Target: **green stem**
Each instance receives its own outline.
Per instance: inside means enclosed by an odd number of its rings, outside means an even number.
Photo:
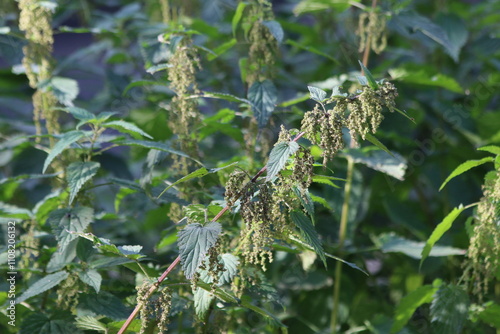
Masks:
[[[351,193],[353,176],[354,166],[354,162],[352,158],[348,156],[347,159],[347,169],[346,184],[344,190],[344,199],[342,207],[341,217],[339,231],[339,257],[343,248],[346,236],[346,232],[348,220],[348,216]],[[333,298],[334,302],[331,317],[331,333],[336,333],[338,309],[339,307],[339,300],[341,283],[342,267],[342,263],[339,261],[337,261],[335,269],[335,281],[333,294]]]

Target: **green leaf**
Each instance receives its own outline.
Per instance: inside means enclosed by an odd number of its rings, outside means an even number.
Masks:
[[[237,7],[234,15],[232,19],[232,28],[233,36],[236,37],[236,33],[237,27],[242,16],[244,10],[247,4],[246,2],[240,2]]]
[[[293,154],[299,149],[299,145],[293,141],[287,142],[281,142],[275,145],[273,149],[271,150],[269,160],[267,164],[267,172],[266,181],[270,181],[284,168],[289,157]]]
[[[327,93],[323,90],[319,88],[311,86],[307,86],[308,89],[310,93],[310,98],[315,101],[321,104],[322,104],[325,99],[326,99]]]
[[[299,228],[301,235],[306,243],[312,247],[314,251],[318,254],[321,259],[326,267],[326,259],[323,247],[316,231],[313,226],[311,221],[303,212],[295,210],[295,211],[290,212],[290,216],[295,225]]]
[[[165,70],[172,67],[174,65],[167,63],[161,63],[163,64],[158,64],[150,67],[146,69],[146,72],[150,74],[153,74],[163,70]]]
[[[99,293],[100,288],[102,280],[101,276],[97,271],[93,269],[88,270],[77,273],[81,281],[90,286],[97,292],[95,293]]]
[[[287,39],[285,43],[286,44],[296,47],[303,50],[319,55],[328,59],[332,61],[336,64],[338,65],[340,64],[338,60],[328,54],[327,54],[312,46],[309,46],[303,45],[295,41],[288,39]]]
[[[53,253],[46,268],[46,273],[52,273],[63,269],[66,265],[70,263],[75,259],[76,255],[76,251],[78,240],[73,240],[68,243],[58,248],[56,252]]]
[[[493,304],[488,305],[484,310],[479,313],[479,319],[480,319],[484,322],[496,328],[496,329],[500,329],[500,317],[498,316],[500,313],[500,305],[491,303]]]
[[[272,81],[267,79],[261,82],[254,82],[250,88],[248,92],[248,99],[252,104],[252,108],[254,112],[255,117],[258,123],[258,127],[261,128],[265,127],[269,119],[271,114],[274,110],[277,102],[277,90],[275,86]]]
[[[480,147],[476,150],[485,151],[491,153],[495,155],[500,155],[500,147],[498,146],[491,145],[487,146]]]
[[[169,189],[176,185],[187,181],[196,178],[200,178],[208,174],[209,172],[205,167],[201,167],[203,168],[198,169],[191,173],[185,176],[171,184],[162,191],[157,197],[158,198],[159,198]]]
[[[469,35],[465,24],[462,19],[458,16],[454,14],[450,13],[440,13],[437,18],[437,23],[446,33],[450,44],[448,49],[446,49],[448,53],[454,60],[457,64],[459,57],[461,48],[464,46],[467,41]]]
[[[194,304],[196,315],[202,319],[204,318],[206,314],[209,309],[211,304],[215,297],[214,296],[211,292],[201,288],[202,287],[197,287],[193,295]]]
[[[95,318],[91,316],[81,316],[76,319],[75,324],[78,328],[85,330],[91,330],[105,333],[109,332],[105,324],[99,321]]]
[[[252,304],[251,303],[249,298],[242,298],[241,302],[241,306],[242,306],[255,312],[259,314],[265,318],[271,320],[274,325],[279,327],[286,328],[287,326],[281,322],[281,320],[276,316],[271,313],[265,309],[259,307]]]
[[[352,6],[358,6],[360,5],[359,1],[339,0],[301,0],[296,6],[293,10],[295,15],[300,15],[306,13],[320,11],[328,10],[329,9],[333,9],[340,12],[346,10]]]
[[[39,84],[39,88],[45,91],[52,91],[53,94],[60,103],[66,106],[73,106],[73,101],[77,96],[79,92],[78,82],[74,79],[59,77],[54,77],[50,79]]]
[[[122,94],[122,96],[125,96],[131,88],[146,86],[157,85],[162,85],[161,83],[157,81],[145,80],[140,80],[132,82],[126,86]]]
[[[223,265],[224,271],[220,272],[219,285],[225,284],[229,284],[237,273],[238,269],[239,261],[237,257],[229,253],[226,253],[221,255],[220,260],[219,262]]]
[[[229,50],[235,45],[236,45],[237,41],[236,38],[232,38],[232,39],[220,45],[213,50],[214,54],[209,54],[207,57],[208,60],[211,61],[215,59]]]
[[[102,124],[103,127],[112,128],[113,128],[123,133],[127,133],[133,135],[139,134],[140,135],[146,137],[150,139],[154,139],[151,136],[139,128],[134,124],[121,120],[115,120],[117,121],[112,121],[105,123]]]
[[[68,182],[68,186],[70,190],[69,204],[71,204],[81,188],[84,184],[94,176],[95,176],[101,165],[97,162],[74,162],[69,165],[66,170],[67,174],[66,177]]]
[[[42,173],[45,173],[46,170],[55,157],[56,157],[61,153],[69,146],[85,136],[86,132],[82,131],[75,130],[65,133],[60,139],[54,146],[48,155],[44,163]]]
[[[417,308],[423,304],[431,302],[434,294],[438,289],[430,285],[425,285],[418,288],[410,293],[406,296],[402,298],[399,304],[396,309],[395,314],[394,321],[390,333],[396,333],[402,329],[410,319]]]
[[[423,66],[411,65],[405,65],[407,66],[390,69],[388,71],[391,77],[395,80],[399,80],[408,83],[431,86],[441,87],[453,92],[459,93],[463,93],[463,89],[455,79],[440,73],[436,73],[434,69]]]
[[[390,155],[384,151],[378,150],[356,150],[352,149],[345,153],[346,155],[351,156],[355,163],[361,163],[375,170],[379,171],[395,178],[402,181],[404,177],[407,166],[406,162],[402,156],[396,153]]]
[[[372,90],[377,90],[379,87],[376,81],[371,73],[365,66],[362,62],[358,60],[362,70],[363,70],[364,74],[368,81],[370,88],[374,89]]]
[[[225,93],[213,92],[208,92],[204,91],[202,97],[207,98],[211,98],[220,99],[231,102],[240,103],[244,103],[250,105],[253,103],[246,99],[238,97],[237,96]]]
[[[87,227],[93,220],[93,209],[88,207],[74,207],[76,208],[60,209],[52,212],[47,220],[47,221],[52,227],[57,240],[58,240],[60,247],[63,247],[79,236],[71,232],[84,232]]]
[[[265,21],[261,23],[268,28],[270,32],[279,44],[280,43],[282,42],[284,37],[284,33],[283,29],[280,24],[276,21],[272,20],[273,21]]]
[[[69,113],[75,118],[81,121],[83,121],[87,122],[93,119],[96,119],[96,115],[90,112],[85,109],[76,107],[66,107],[68,108],[64,108],[60,109],[62,110]]]
[[[66,334],[68,333],[77,334],[83,333],[73,324],[74,318],[68,311],[58,310],[57,312],[53,312],[48,316],[41,312],[32,313],[25,317],[22,322],[19,334]]]
[[[121,320],[127,318],[130,312],[124,305],[121,300],[110,293],[106,291],[102,291],[98,294],[90,293],[80,295],[78,304],[76,308],[77,314],[88,314],[96,316],[105,316],[115,320]]]
[[[311,97],[310,96],[309,94],[304,94],[295,98],[279,103],[278,106],[279,107],[285,108],[299,103],[307,100]]]
[[[431,320],[433,327],[435,333],[450,334],[461,333],[468,316],[469,310],[469,299],[468,295],[464,289],[458,286],[451,284],[441,284],[441,285],[435,294],[430,307]]]
[[[485,158],[478,160],[469,160],[463,163],[456,168],[455,169],[447,178],[440,187],[439,190],[440,192],[448,182],[455,177],[460,175],[465,172],[475,167],[479,166],[488,162],[493,162],[495,158],[491,157],[485,157]]]
[[[312,217],[314,224],[314,216],[315,212],[314,208],[314,204],[309,192],[308,189],[302,189],[302,191],[299,187],[295,186],[292,188],[295,194],[299,199],[303,207],[306,211],[309,216]]]
[[[69,273],[65,271],[61,271],[45,276],[29,286],[27,290],[19,297],[16,299],[16,303],[18,304],[32,297],[42,293],[56,286],[68,277]]]
[[[394,233],[384,233],[373,239],[375,243],[384,253],[399,252],[415,259],[421,259],[423,250],[425,246],[425,242],[419,242],[411,240],[398,236]],[[455,255],[465,255],[465,250],[447,246],[434,246],[429,256],[436,257]]]
[[[436,227],[429,238],[426,242],[425,246],[422,251],[420,264],[420,268],[426,258],[427,258],[436,242],[443,236],[445,232],[449,230],[455,220],[465,208],[461,204],[458,208],[454,208]]]
[[[144,140],[126,139],[121,139],[112,142],[118,145],[129,146],[136,146],[145,148],[154,149],[174,154],[185,157],[198,163],[201,165],[203,165],[202,163],[186,154],[180,151],[172,149],[166,144],[160,142],[148,141]]]
[[[366,140],[367,140],[373,144],[377,147],[384,151],[390,155],[393,156],[392,152],[382,143],[374,136],[372,134],[368,133],[365,136]]]
[[[211,222],[204,226],[198,223],[189,224],[182,230],[178,231],[178,243],[180,251],[181,262],[186,278],[191,279],[201,264],[210,248],[214,246],[221,232],[221,225],[215,222]]]

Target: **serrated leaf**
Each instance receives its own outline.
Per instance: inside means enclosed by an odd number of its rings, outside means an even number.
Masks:
[[[342,93],[340,90],[340,86],[334,86],[332,90],[331,98],[332,97],[347,97],[348,95],[348,93]]]
[[[447,49],[448,54],[453,58],[455,62],[458,62],[460,51],[467,41],[469,35],[465,24],[460,17],[454,14],[450,13],[441,13],[437,18],[437,24],[446,32],[448,39],[450,43],[449,49]]]
[[[53,253],[46,267],[46,273],[52,273],[58,271],[64,268],[68,264],[74,260],[76,256],[76,249],[78,240],[73,240],[63,246],[59,247],[57,251]]]
[[[308,89],[310,93],[310,98],[315,101],[321,104],[322,104],[325,99],[327,95],[327,93],[323,90],[319,88],[311,86],[307,86]]]
[[[435,294],[430,307],[430,313],[432,318],[431,322],[436,333],[445,334],[450,334],[461,333],[465,322],[468,316],[469,302],[468,294],[460,287],[452,284],[442,284]]]
[[[266,181],[271,181],[285,166],[289,157],[293,154],[299,149],[299,145],[293,141],[287,142],[281,142],[274,146],[270,153],[270,156],[267,165],[267,172]]]
[[[233,37],[236,37],[236,33],[237,27],[242,16],[244,10],[247,4],[246,2],[240,2],[237,7],[234,15],[232,19],[232,27]]]
[[[91,316],[81,316],[76,319],[75,324],[78,328],[85,330],[90,330],[107,333],[109,331],[108,330],[105,324],[99,321],[95,318]]]
[[[105,123],[102,124],[103,127],[112,128],[113,128],[123,133],[134,135],[138,134],[145,137],[152,139],[154,138],[142,130],[134,124],[121,120],[115,120],[117,121],[112,121]]]
[[[75,317],[66,311],[58,310],[57,312],[53,312],[48,316],[41,312],[35,312],[24,317],[20,327],[19,334],[65,334],[69,333],[76,334],[80,334],[82,333],[73,323]]]
[[[34,283],[30,285],[26,291],[22,295],[16,299],[16,303],[18,304],[32,297],[42,293],[56,286],[68,277],[69,273],[65,271],[61,271],[46,276],[40,279]]]
[[[69,204],[71,204],[78,193],[82,186],[94,176],[95,176],[101,165],[97,162],[74,162],[69,165],[66,170],[67,174],[66,176],[68,184],[70,191]]]
[[[500,329],[500,317],[498,316],[500,313],[500,305],[496,304],[489,304],[486,308],[479,313],[479,319],[480,319],[484,322],[498,329]]]
[[[374,89],[372,90],[377,90],[379,87],[376,81],[371,73],[362,62],[358,60],[358,61],[365,76],[368,82],[370,88]]]
[[[417,308],[423,304],[431,302],[434,294],[438,289],[430,285],[424,285],[411,292],[406,296],[402,298],[399,304],[396,309],[393,324],[391,328],[391,333],[396,333],[402,329],[410,319]]]
[[[436,242],[443,236],[445,232],[449,230],[455,220],[465,208],[461,205],[458,207],[453,209],[436,227],[427,241],[422,251],[420,264],[420,268],[426,258],[427,258]]]
[[[311,221],[302,211],[294,211],[290,212],[290,216],[295,225],[299,228],[301,235],[306,243],[311,246],[321,259],[326,267],[326,259],[322,244],[314,227]]]
[[[64,108],[60,109],[62,110],[69,113],[75,118],[81,121],[88,121],[96,118],[96,115],[90,112],[85,109],[76,107],[66,107],[68,108]]]
[[[87,294],[82,294],[79,298],[79,302],[76,308],[78,314],[91,314],[95,316],[103,315],[114,320],[122,320],[126,318],[129,314],[129,310],[124,305],[121,300],[110,293],[105,291],[102,291],[98,294],[91,293]]]
[[[56,157],[61,153],[68,147],[80,139],[85,136],[85,132],[76,130],[75,131],[71,131],[64,134],[60,139],[54,146],[50,152],[45,160],[43,168],[41,173],[45,173],[46,170],[55,157]]]
[[[220,285],[224,284],[228,284],[232,282],[233,277],[237,274],[238,270],[239,261],[237,257],[229,253],[226,253],[221,255],[220,262],[223,266],[224,270],[220,274],[219,283]]]
[[[267,123],[269,119],[271,114],[274,110],[277,102],[277,90],[275,86],[272,81],[266,79],[261,82],[254,82],[250,88],[248,92],[248,99],[252,104],[252,108],[259,128],[263,128]]]
[[[312,217],[314,224],[314,216],[315,212],[314,208],[314,204],[310,195],[308,189],[302,189],[302,190],[298,187],[295,186],[292,188],[295,194],[299,199],[303,207],[306,211],[309,216]]]
[[[158,64],[150,67],[146,69],[146,72],[150,74],[153,74],[160,71],[165,70],[172,67],[174,65],[167,63],[161,63],[163,64]]]
[[[70,232],[84,232],[87,227],[93,220],[93,209],[88,207],[76,207],[69,209],[60,209],[52,212],[47,220],[47,221],[52,227],[57,240],[58,240],[60,247],[64,247],[71,241],[77,238],[79,235]]]
[[[240,103],[244,103],[252,106],[252,102],[246,99],[238,97],[237,96],[225,93],[215,92],[210,92],[204,91],[202,97],[207,98],[211,98],[220,99],[231,102]]]
[[[493,162],[495,158],[491,157],[485,157],[485,158],[478,160],[469,160],[459,165],[447,178],[440,187],[439,190],[440,192],[448,182],[455,177],[460,175],[465,172],[475,167],[479,166],[488,162]]]
[[[500,148],[499,146],[489,145],[487,146],[480,147],[476,150],[485,151],[496,155],[500,155]]]
[[[279,44],[280,43],[282,42],[284,37],[284,33],[283,29],[279,23],[279,22],[273,20],[271,21],[265,21],[261,23],[268,28],[270,32]]]
[[[88,270],[77,273],[81,281],[90,286],[97,292],[95,293],[99,293],[100,288],[102,280],[101,276],[97,271],[93,269]]]
[[[198,223],[189,224],[182,230],[178,231],[178,243],[180,251],[181,264],[187,279],[191,279],[204,259],[209,249],[215,245],[222,230],[220,224],[215,222],[211,222],[204,226]]]
[[[202,319],[205,317],[206,313],[209,309],[211,304],[215,297],[214,296],[210,291],[207,291],[199,287],[198,286],[193,295],[194,304],[196,315]]]

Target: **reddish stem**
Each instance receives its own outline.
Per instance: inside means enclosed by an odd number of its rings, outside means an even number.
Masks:
[[[151,287],[147,293],[145,300],[147,300],[151,295],[165,279],[172,270],[177,266],[180,261],[180,256],[178,256],[170,265],[165,271]],[[142,303],[138,303],[132,312],[127,319],[120,329],[117,334],[123,334],[137,315],[142,307]],[[231,208],[231,206],[227,205],[210,221],[216,222],[221,216]],[[267,166],[264,166],[251,180],[250,182],[254,182],[267,170]],[[291,141],[295,142],[303,136],[306,132],[301,132]],[[238,197],[242,195],[240,193]]]

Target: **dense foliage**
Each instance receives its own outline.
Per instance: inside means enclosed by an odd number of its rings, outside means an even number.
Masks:
[[[496,1],[399,1],[249,0],[59,1],[21,0],[3,2],[0,11],[0,232],[1,236],[0,327],[2,333],[356,333],[500,333],[500,118],[498,94],[500,79],[500,3]]]

